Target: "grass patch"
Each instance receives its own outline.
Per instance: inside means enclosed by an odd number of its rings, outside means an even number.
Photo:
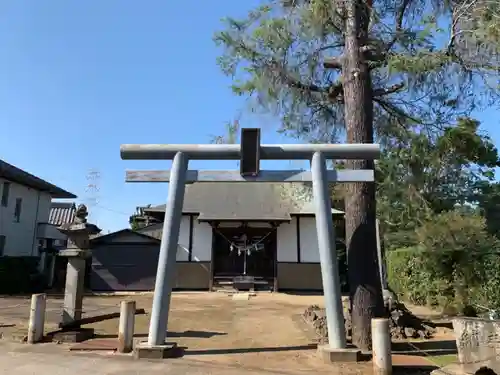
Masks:
[[[425,358],[434,365],[441,367],[447,366],[447,365],[458,362],[458,358],[457,354],[447,354],[443,355],[429,356]]]

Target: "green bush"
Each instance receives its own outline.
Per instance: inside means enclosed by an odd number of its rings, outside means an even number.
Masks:
[[[416,304],[425,305],[437,305],[445,303],[446,300],[452,296],[452,292],[450,293],[448,285],[442,280],[435,278],[429,266],[428,258],[424,254],[424,250],[420,247],[410,247],[391,251],[387,257],[387,269],[390,288],[404,299]]]
[[[0,257],[0,294],[7,294],[11,295],[15,294],[34,293],[43,291],[45,289],[46,283],[44,279],[38,271],[39,258],[35,257],[12,257],[6,256],[4,257]]]
[[[500,311],[500,253],[498,249],[492,252],[484,259],[484,263],[482,269],[484,279],[484,283],[473,290],[474,298],[474,302],[480,306],[484,306],[488,308]]]
[[[500,308],[500,246],[498,240],[487,233],[484,219],[480,216],[455,212],[449,212],[438,216],[417,229],[416,236],[420,245],[389,251],[387,255],[388,275],[391,288],[403,298],[416,304],[425,304],[445,306],[452,305],[460,309],[468,305],[479,305],[491,308]]]

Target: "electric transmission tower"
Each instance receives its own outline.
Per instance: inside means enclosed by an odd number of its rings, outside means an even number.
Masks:
[[[86,182],[84,203],[88,206],[89,216],[93,216],[93,220],[96,221],[95,213],[95,209],[99,203],[100,181],[101,174],[99,170],[92,168],[87,171],[86,178]]]

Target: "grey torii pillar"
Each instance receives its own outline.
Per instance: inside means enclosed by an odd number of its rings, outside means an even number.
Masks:
[[[67,265],[65,291],[64,292],[64,302],[62,314],[62,320],[59,328],[72,330],[80,332],[80,326],[78,322],[82,317],[86,263],[91,254],[89,241],[91,236],[100,233],[101,230],[95,225],[87,222],[88,211],[85,205],[79,205],[75,214],[75,219],[71,223],[63,225],[57,229],[67,235],[68,243],[67,248],[59,252],[59,256],[67,257],[68,261]],[[69,341],[82,341],[74,338]]]

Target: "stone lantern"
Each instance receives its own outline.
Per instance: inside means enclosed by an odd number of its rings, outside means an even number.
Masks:
[[[66,249],[59,252],[59,256],[67,257],[68,261],[67,265],[63,312],[60,327],[71,325],[72,327],[79,326],[72,323],[81,319],[84,293],[84,285],[87,259],[91,256],[90,243],[90,237],[102,231],[95,225],[87,222],[88,211],[86,205],[78,205],[73,222],[59,226],[59,231],[66,235],[68,240],[68,244]]]

